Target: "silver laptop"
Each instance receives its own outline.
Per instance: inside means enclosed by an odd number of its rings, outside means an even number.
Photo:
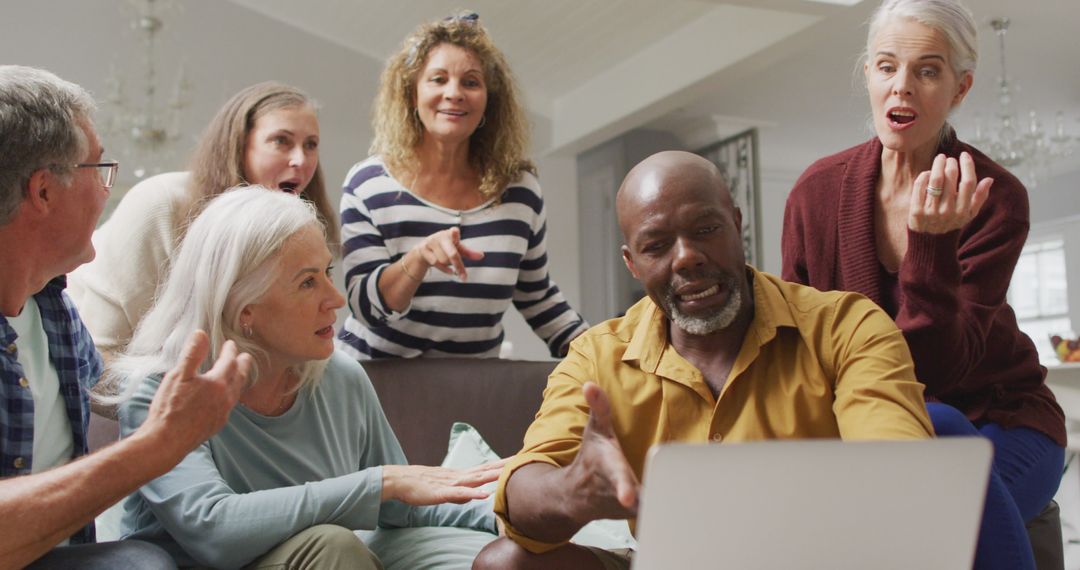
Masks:
[[[930,440],[897,442],[844,442],[833,440],[776,441],[740,444],[667,444],[656,447],[646,463],[637,533],[639,544],[634,570],[702,569],[763,570],[790,569],[891,569],[950,570],[971,569],[992,456],[992,444],[984,438],[947,438]]]

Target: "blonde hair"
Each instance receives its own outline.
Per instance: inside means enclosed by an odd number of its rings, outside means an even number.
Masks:
[[[192,157],[190,165],[191,177],[190,187],[195,197],[193,210],[188,214],[188,219],[194,219],[206,201],[230,188],[247,183],[244,177],[245,149],[248,135],[259,118],[273,111],[286,108],[317,108],[316,103],[300,90],[291,86],[275,82],[264,82],[243,89],[228,100],[208,125]],[[314,205],[326,230],[328,244],[332,252],[338,252],[340,237],[334,206],[328,196],[320,163],[307,187],[301,189],[300,195]]]
[[[516,82],[502,53],[494,44],[474,13],[461,12],[444,20],[422,24],[406,38],[400,51],[390,58],[381,76],[380,87],[373,108],[373,128],[375,133],[370,152],[380,156],[390,170],[396,172],[416,172],[413,166],[418,160],[417,150],[423,137],[424,127],[416,117],[417,79],[433,49],[442,44],[454,45],[470,51],[483,65],[484,80],[488,93],[483,126],[472,133],[469,139],[469,158],[471,165],[480,175],[480,194],[486,199],[499,198],[505,188],[520,178],[522,170],[535,174],[535,166],[526,157],[529,137],[527,117],[520,103]]]

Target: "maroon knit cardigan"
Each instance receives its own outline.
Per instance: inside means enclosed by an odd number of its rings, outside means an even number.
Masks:
[[[939,235],[908,231],[908,249],[898,271],[899,292],[883,286],[884,272],[876,252],[875,209],[876,184],[880,175],[882,144],[876,139],[817,161],[802,174],[787,200],[782,237],[783,278],[825,290],[858,291],[880,305],[896,309],[893,317],[909,343],[919,380],[926,385],[926,398],[950,404],[965,413],[970,420],[995,422],[1007,428],[1022,426],[1042,432],[1064,447],[1066,440],[1063,412],[1045,382],[1046,370],[1038,362],[1037,352],[1031,340],[1019,330],[1013,310],[1005,300],[1011,277],[1029,229],[1029,210],[1026,190],[1017,178],[977,150],[953,138],[938,150],[956,158],[963,150],[973,155],[977,176],[994,178],[989,198],[975,219],[962,229]]]

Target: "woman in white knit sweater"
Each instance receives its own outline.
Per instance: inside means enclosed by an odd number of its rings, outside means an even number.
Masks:
[[[150,309],[159,283],[165,278],[171,258],[182,238],[188,222],[198,214],[209,199],[234,186],[247,183],[299,194],[313,203],[328,231],[327,242],[333,252],[338,246],[337,225],[333,206],[329,203],[318,158],[319,128],[314,102],[296,88],[272,82],[249,86],[232,97],[219,111],[206,130],[194,154],[190,171],[157,175],[140,182],[126,194],[108,220],[93,235],[96,258],[70,275],[68,290],[100,350],[107,355],[124,349],[143,315]]]

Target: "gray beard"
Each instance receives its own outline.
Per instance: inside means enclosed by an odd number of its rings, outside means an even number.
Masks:
[[[724,329],[731,325],[737,316],[742,305],[741,289],[738,285],[737,278],[728,274],[723,280],[722,286],[726,287],[731,293],[726,303],[713,314],[702,317],[698,317],[687,315],[678,310],[675,301],[674,287],[669,287],[662,300],[663,307],[670,316],[675,326],[689,334],[703,336]]]

